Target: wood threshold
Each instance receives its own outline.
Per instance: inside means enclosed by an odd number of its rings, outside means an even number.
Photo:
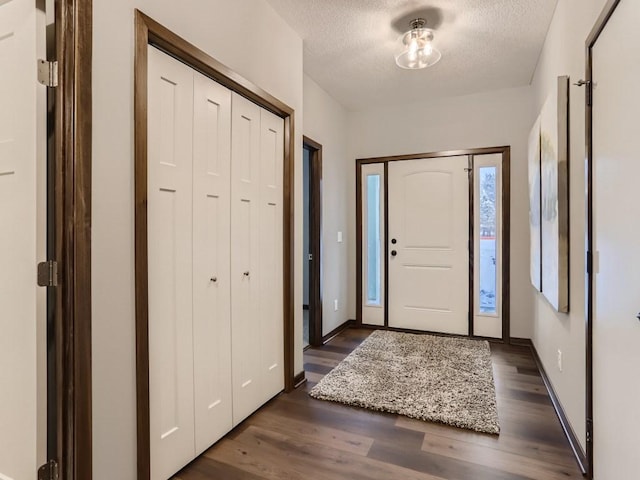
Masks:
[[[286,393],[295,388],[294,361],[294,293],[293,289],[294,269],[294,157],[295,153],[294,110],[269,93],[258,87],[184,39],[140,11],[135,9],[134,114],[135,120],[135,281],[136,303],[136,355],[137,455],[138,480],[148,480],[150,476],[149,364],[148,325],[148,302],[147,199],[147,53],[148,45],[154,46],[263,108],[284,119],[283,211],[283,295],[284,383]]]

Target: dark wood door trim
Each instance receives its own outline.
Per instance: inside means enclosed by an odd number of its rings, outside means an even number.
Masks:
[[[136,304],[136,384],[137,406],[137,448],[138,480],[148,480],[150,476],[149,368],[148,321],[147,165],[147,47],[152,45],[269,111],[284,119],[283,215],[283,310],[285,391],[294,390],[294,297],[293,293],[294,263],[294,157],[295,153],[294,110],[276,98],[244,78],[195,46],[136,9],[135,16],[134,116],[135,122],[135,282]]]
[[[92,65],[92,0],[55,0],[55,49],[59,67],[59,84],[55,92],[55,135],[54,175],[54,253],[59,266],[59,285],[56,289],[54,320],[55,327],[56,393],[56,455],[59,466],[59,478],[66,480],[92,479],[91,316],[91,197]]]
[[[309,245],[312,258],[309,270],[309,315],[310,329],[309,343],[313,346],[322,346],[322,226],[322,145],[303,135],[303,147],[310,151],[309,178],[309,211],[305,213],[309,215]]]
[[[362,274],[362,244],[363,240],[362,233],[362,166],[368,164],[384,163],[385,167],[385,230],[388,223],[388,166],[389,162],[430,158],[464,156],[474,156],[490,154],[502,154],[502,216],[503,234],[502,257],[502,340],[505,344],[510,342],[510,193],[510,146],[499,146],[495,147],[446,151],[356,159],[356,286],[356,326],[362,326],[362,291],[363,287]],[[385,328],[388,328],[388,302],[390,286],[388,284],[388,238],[385,249],[387,263],[385,283]],[[472,297],[470,297],[470,307],[472,304]],[[472,232],[473,226],[472,224],[469,231]],[[473,221],[472,215],[469,222]]]
[[[587,311],[585,328],[586,332],[585,398],[586,418],[586,476],[589,480],[593,479],[594,446],[593,423],[593,337],[595,276],[593,270],[594,234],[593,214],[594,198],[593,189],[594,183],[593,160],[593,108],[592,103],[593,61],[592,50],[621,0],[608,0],[593,27],[586,41],[586,60],[585,123],[585,146],[587,161],[586,184],[587,221],[586,270],[587,304]]]

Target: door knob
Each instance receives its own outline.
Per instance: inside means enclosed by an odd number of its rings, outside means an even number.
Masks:
[[[215,277],[211,277],[210,280],[211,282],[216,283],[217,281],[217,277],[213,276]]]
[[[392,240],[391,238],[391,243],[394,244],[398,243],[397,242],[397,241],[394,237]]]
[[[246,277],[249,277],[250,276],[250,272],[248,271],[246,271],[242,274]]]
[[[392,250],[391,253],[391,254],[394,258],[397,254],[397,251],[396,250]]]

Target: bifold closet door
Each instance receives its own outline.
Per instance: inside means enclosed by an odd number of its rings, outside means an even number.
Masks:
[[[284,147],[284,120],[261,108],[260,178],[260,203],[259,207],[260,217],[260,310],[261,374],[263,385],[262,404],[284,389],[284,371],[283,280],[283,169]]]
[[[232,148],[231,171],[231,238],[232,252],[231,256],[232,346],[233,416],[234,425],[239,423],[263,404],[261,378],[261,333],[259,277],[260,240],[259,236],[260,220],[260,155],[261,133],[260,124],[261,108],[238,94],[232,93]]]
[[[151,473],[152,480],[168,478],[194,457],[194,402],[192,292],[192,207],[193,85],[193,71],[183,64],[150,46],[148,52],[148,281],[149,307],[149,390]]]
[[[193,317],[195,428],[196,455],[201,453],[230,430],[232,426],[231,346],[230,313],[231,280],[230,275],[230,187],[231,125],[231,91],[199,73],[194,73],[193,192]]]

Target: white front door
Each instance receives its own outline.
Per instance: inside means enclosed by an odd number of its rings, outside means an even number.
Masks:
[[[640,318],[636,318],[640,311],[640,250],[637,245],[640,232],[640,213],[638,199],[638,181],[640,173],[638,125],[637,115],[640,110],[640,92],[637,87],[640,70],[640,35],[638,29],[640,18],[640,4],[635,0],[622,0],[614,12],[592,50],[593,58],[593,235],[595,253],[595,276],[593,314],[593,328],[594,478],[598,480],[632,478],[638,478],[637,454],[640,443],[640,416],[638,412],[640,386],[635,373],[640,365]]]
[[[44,104],[45,87],[38,84],[36,74],[37,53],[41,53],[40,36],[36,28],[42,24],[41,12],[37,12],[34,0],[0,0],[0,123],[0,480],[19,480],[36,478],[38,465],[45,460],[43,441],[46,425],[46,392],[45,363],[46,347],[43,341],[45,329],[44,309],[45,291],[37,288],[36,263],[44,259],[44,153],[43,136],[46,131],[46,112],[42,108]]]
[[[389,327],[458,334],[468,334],[469,312],[469,201],[468,156],[460,156],[390,162],[388,169],[389,181],[388,231],[389,251]]]

